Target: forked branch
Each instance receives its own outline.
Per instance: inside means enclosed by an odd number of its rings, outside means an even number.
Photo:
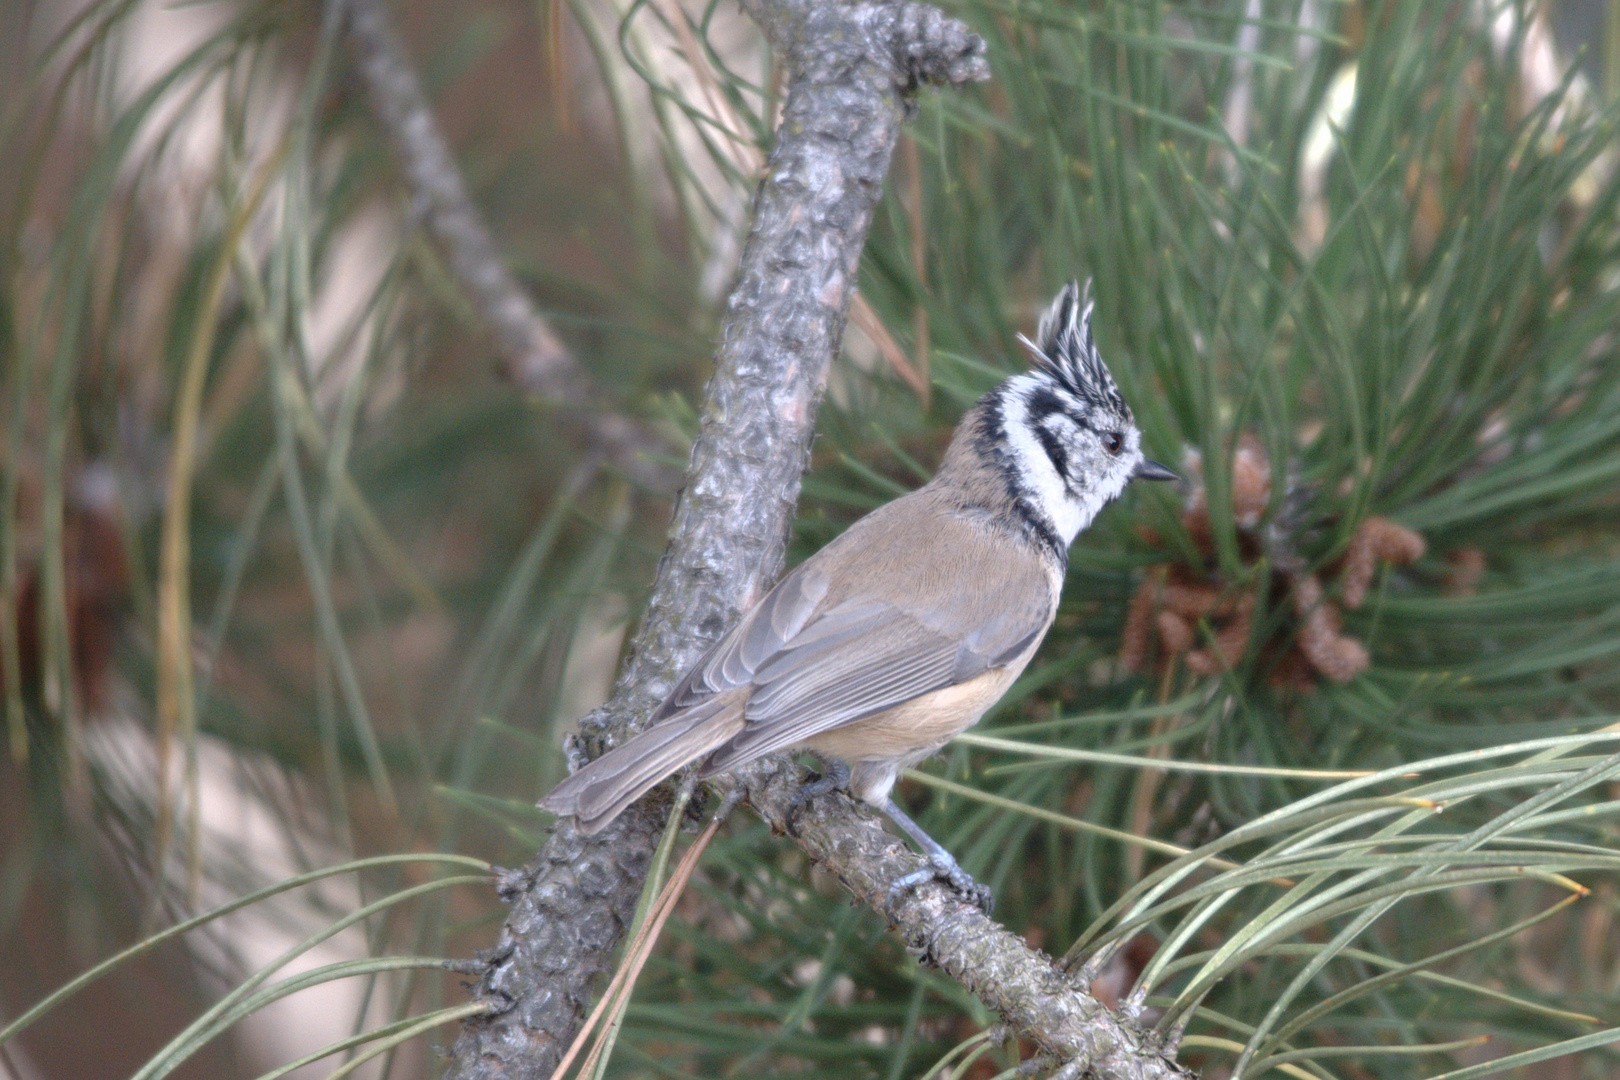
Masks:
[[[981,39],[928,5],[887,0],[743,0],[786,64],[788,97],[724,320],[702,422],[647,612],[611,701],[584,720],[573,750],[588,759],[639,729],[673,683],[740,614],[764,594],[779,571],[830,363],[838,351],[859,260],[911,94],[920,84],[959,85],[988,76]],[[595,836],[583,836],[568,822],[560,822],[535,862],[503,883],[512,910],[477,990],[498,1011],[469,1022],[456,1046],[451,1076],[466,1080],[549,1077],[589,1005],[591,989],[628,926],[669,802],[655,795],[642,799]],[[1052,961],[939,886],[928,884],[898,905],[899,931],[911,946],[973,991],[1068,1070],[1136,1080],[1185,1075],[1130,1022],[1110,1013]],[[891,881],[920,867],[919,859],[845,798],[816,804],[796,822],[800,846],[880,911]],[[784,827],[794,768],[766,761],[739,776],[751,803],[777,830]]]

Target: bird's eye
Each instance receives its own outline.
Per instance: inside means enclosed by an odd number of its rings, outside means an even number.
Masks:
[[[1122,449],[1124,441],[1122,435],[1118,432],[1108,432],[1103,437],[1103,444],[1108,453],[1112,455],[1117,455]]]

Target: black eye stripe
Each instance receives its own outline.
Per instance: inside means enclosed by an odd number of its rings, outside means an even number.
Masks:
[[[1068,479],[1068,454],[1060,439],[1043,425],[1036,424],[1032,430],[1060,477]]]
[[[1065,406],[1058,394],[1050,385],[1042,383],[1029,392],[1027,399],[1027,408],[1030,416],[1037,419],[1042,418],[1055,412],[1064,410]]]
[[[1041,426],[1041,422],[1054,415],[1059,415],[1071,422],[1081,430],[1092,430],[1092,426],[1084,414],[1076,410],[1075,403],[1066,399],[1050,387],[1044,385],[1038,387],[1029,393],[1026,403],[1026,413],[1033,428]]]
[[[1040,385],[1028,394],[1026,407],[1031,423],[1037,425],[1043,420],[1055,414],[1066,415],[1076,420],[1071,403],[1067,402],[1049,386]]]

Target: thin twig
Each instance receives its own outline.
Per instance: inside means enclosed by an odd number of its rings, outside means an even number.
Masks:
[[[857,293],[852,302],[850,310],[850,321],[868,337],[881,355],[894,371],[913,391],[926,406],[929,399],[929,386],[925,373],[912,365],[902,348],[863,296]]]
[[[663,489],[672,488],[674,477],[649,455],[663,448],[663,442],[631,418],[616,413],[508,269],[468,191],[382,0],[327,0],[329,16],[343,21],[376,111],[396,147],[415,209],[431,237],[444,250],[450,271],[496,339],[507,376],[519,386],[553,404],[583,410],[581,421],[593,445],[605,451],[614,464],[642,485]]]
[[[435,240],[443,246],[457,280],[468,293],[500,342],[511,375],[522,386],[561,400],[573,400],[583,395],[578,369],[572,355],[509,272],[466,189],[459,170],[434,117],[421,84],[381,0],[331,0],[339,6],[377,112],[396,143],[418,212]]]

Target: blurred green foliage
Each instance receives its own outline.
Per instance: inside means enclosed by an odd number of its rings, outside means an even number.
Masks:
[[[968,93],[924,97],[902,143],[861,270],[861,293],[882,329],[852,330],[829,391],[791,558],[802,558],[866,510],[927,478],[963,408],[1023,362],[1015,336],[1068,277],[1093,280],[1098,338],[1155,455],[1189,472],[1186,489],[1131,492],[1076,544],[1059,619],[1036,662],[981,730],[1020,749],[958,743],[902,788],[923,824],[998,894],[998,917],[1167,1029],[1186,1025],[1183,1059],[1211,1076],[1480,1077],[1503,1054],[1505,1075],[1602,1078],[1616,1071],[1618,757],[1610,734],[1620,667],[1620,175],[1613,165],[1616,110],[1583,84],[1537,84],[1534,7],[1456,2],[999,0],[950,5],[988,40],[993,81]],[[101,1],[68,23],[44,4],[16,7],[0,100],[0,331],[6,393],[1,551],[8,747],[0,790],[0,1010],[16,1015],[69,976],[203,902],[350,857],[434,850],[520,864],[548,824],[529,804],[561,774],[560,734],[600,697],[659,554],[669,501],[601,468],[566,414],[503,386],[478,317],[423,234],[335,23],[288,2],[191,8],[193,44],[141,70],[144,5]],[[704,60],[683,53],[669,5],[417,6],[400,13],[474,192],[514,268],[612,399],[667,434],[672,461],[693,433],[719,300],[778,83],[748,24],[719,3],[685,11]],[[741,815],[715,841],[636,990],[608,1074],[906,1076],[994,1076],[1019,1058],[979,1037],[994,1017],[808,870],[794,847]],[[398,893],[424,881],[391,865],[364,870],[360,895],[384,905],[356,975],[487,945],[502,910],[483,886]],[[1166,576],[1254,603],[1236,661],[1204,675],[1161,639],[1137,672],[1118,662],[1132,597]],[[291,780],[294,802],[235,776],[243,802],[270,809],[292,856],[276,875],[227,864],[196,810],[209,751]],[[232,1022],[202,975],[177,1005],[108,1015],[131,1071],[160,1075]],[[1304,626],[1289,591],[1310,576],[1371,662],[1356,678],[1284,678]],[[1369,517],[1415,529],[1427,552],[1409,566],[1380,566],[1364,605],[1346,601],[1341,567]],[[201,371],[181,576],[161,559],[187,367]],[[376,984],[399,1021],[462,1002],[456,983],[431,976]],[[164,721],[164,634],[179,631],[195,688]],[[1246,518],[1232,463],[1246,444],[1269,466],[1257,519]],[[130,776],[95,733],[128,728],[153,747]],[[16,1042],[44,1059],[71,1061],[49,1019]],[[61,936],[55,968],[24,976],[31,941]],[[1296,770],[1385,770],[1334,787]],[[894,372],[894,356],[928,379],[922,396]],[[151,1056],[197,1015],[196,1039]],[[1126,756],[1081,766],[1065,750]],[[114,967],[137,990],[150,971]]]

